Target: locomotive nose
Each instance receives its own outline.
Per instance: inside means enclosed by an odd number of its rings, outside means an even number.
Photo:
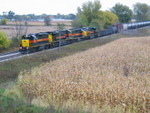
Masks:
[[[24,39],[23,41],[22,39],[22,47],[29,47],[29,40],[28,39]]]

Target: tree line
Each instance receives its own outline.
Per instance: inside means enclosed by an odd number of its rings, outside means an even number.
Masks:
[[[89,1],[85,3],[83,3],[82,7],[78,7],[76,16],[77,18],[73,21],[73,25],[74,27],[87,26],[95,26],[99,29],[104,29],[111,25],[115,23],[127,23],[132,21],[130,20],[133,20],[137,22],[141,21],[145,21],[150,20],[150,6],[144,3],[137,3],[133,5],[133,10],[131,10],[128,6],[118,3],[114,6],[108,11],[104,11],[100,10],[101,8],[101,4],[99,0],[95,0],[94,2]]]
[[[1,18],[5,18],[11,21],[16,20],[32,21],[43,20],[48,17],[50,18],[61,19],[68,19],[72,20],[76,18],[76,15],[74,14],[68,14],[66,15],[58,13],[57,15],[51,15],[45,14],[37,15],[33,14],[19,15],[14,13],[16,12],[11,11],[7,11],[9,12],[3,12],[3,15],[0,15]]]
[[[42,21],[44,22],[46,26],[50,26],[51,25],[50,22],[52,19],[64,19],[73,20],[77,17],[76,16],[75,14],[68,14],[66,15],[58,13],[57,15],[50,15],[46,14],[36,15],[35,14],[19,15],[14,13],[16,12],[10,11],[6,12],[3,12],[3,15],[0,15],[0,20],[1,18],[0,24],[2,25],[6,25],[8,20],[11,21],[24,21],[26,23],[29,21]]]

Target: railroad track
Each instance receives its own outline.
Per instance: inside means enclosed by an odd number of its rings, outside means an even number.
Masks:
[[[12,52],[1,54],[0,55],[0,62],[4,62],[10,60],[18,58],[21,56],[24,56],[18,51],[14,51]]]
[[[18,51],[12,51],[12,52],[1,54],[0,55],[0,63],[12,60],[22,58],[23,57],[32,55],[37,53],[42,52],[42,51],[38,51],[33,53],[26,54],[22,54]],[[59,47],[54,47],[56,48],[51,48],[43,51],[45,51],[49,51],[57,49],[59,49],[59,48]],[[61,47],[68,46],[70,45],[64,45],[60,47],[61,49]]]

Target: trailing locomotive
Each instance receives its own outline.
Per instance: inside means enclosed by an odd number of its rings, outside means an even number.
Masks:
[[[122,31],[127,30],[139,28],[147,26],[150,26],[150,21],[148,21],[144,22],[131,23],[123,24],[115,24],[111,26],[106,29],[101,31],[97,31],[95,27],[85,27],[76,29],[64,30],[60,31],[56,30],[57,31],[44,32],[33,34],[26,35],[22,36],[22,41],[21,39],[20,47],[19,51],[22,53],[28,53],[37,51],[50,48],[57,47],[61,45],[64,45],[79,41],[84,40],[100,37],[110,35],[116,33],[118,33]]]

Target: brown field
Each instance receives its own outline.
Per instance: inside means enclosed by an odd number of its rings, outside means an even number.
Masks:
[[[35,33],[50,31],[56,30],[58,29],[57,24],[60,23],[65,25],[65,29],[69,29],[72,28],[71,25],[71,21],[51,21],[52,26],[44,26],[44,22],[39,22],[31,21],[33,22],[28,22],[28,26],[27,27],[25,26],[20,27],[23,29],[21,31],[23,36],[26,32],[26,34]],[[17,33],[16,29],[17,27],[15,26],[15,22],[11,22],[9,21],[6,26],[0,26],[0,31],[2,31],[10,38],[15,37],[16,35],[16,31]],[[22,25],[24,25],[24,22],[21,22]],[[20,24],[20,22],[16,22],[19,24]],[[27,28],[27,33],[26,31]]]
[[[99,113],[113,113],[147,113],[150,109],[150,52],[150,37],[142,37],[140,38],[126,38],[115,41],[100,47],[93,48],[86,51],[62,58],[45,64],[39,67],[35,68],[29,72],[24,72],[20,74],[19,81],[19,86],[24,95],[34,104],[43,105],[43,103],[50,106],[60,107],[66,109],[73,109],[71,110],[80,109],[88,112]]]
[[[65,21],[61,20],[59,21],[51,21],[52,26],[53,25],[57,25],[57,23],[61,23],[66,25],[67,26],[71,26],[71,22],[73,22],[71,20],[67,20]],[[29,25],[32,26],[44,26],[44,22],[38,21],[30,21],[26,23]],[[15,25],[15,22],[9,21],[8,20],[7,25]],[[24,24],[24,22],[20,22],[23,24]]]

